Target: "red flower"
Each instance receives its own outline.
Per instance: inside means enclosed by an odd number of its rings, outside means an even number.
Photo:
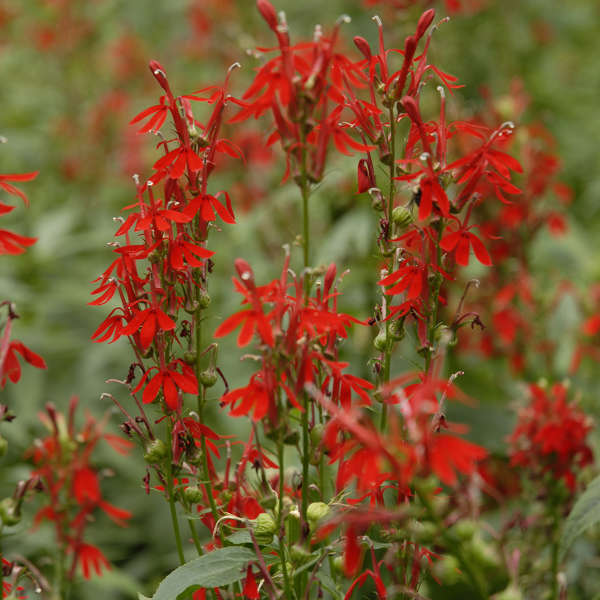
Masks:
[[[99,548],[90,544],[82,543],[77,545],[75,550],[76,556],[76,562],[81,569],[85,579],[90,579],[92,568],[98,576],[102,575],[102,569],[109,570],[111,569],[109,562]]]
[[[143,393],[143,402],[147,404],[153,402],[161,389],[167,406],[172,410],[176,410],[179,406],[178,397],[178,391],[196,395],[198,394],[198,384],[193,369],[181,360],[178,359],[171,362],[168,367],[161,369],[157,367],[151,367],[144,375],[136,387],[132,392],[137,393],[145,386]],[[150,378],[150,373],[155,370],[159,371],[154,376]],[[182,372],[177,371],[177,365],[181,366]]]
[[[469,231],[470,227],[465,227],[459,224],[455,230],[451,229],[447,230],[440,243],[440,247],[448,253],[455,251],[455,257],[456,263],[466,267],[469,263],[470,248],[472,247],[478,261],[485,266],[491,266],[492,264],[490,257],[485,247],[479,238],[474,234]]]
[[[129,336],[135,334],[141,326],[140,336],[139,336],[142,349],[147,349],[154,339],[157,329],[164,331],[169,331],[175,329],[176,323],[169,317],[157,306],[153,306],[137,313],[121,331],[120,334]]]
[[[28,363],[38,368],[43,369],[47,368],[46,364],[43,358],[29,349],[21,341],[13,341],[9,343],[7,352],[3,363],[0,367],[0,389],[4,387],[8,378],[14,383],[18,382],[21,376],[21,367],[17,357],[17,353],[21,355]]]
[[[574,493],[576,486],[576,471],[593,462],[593,452],[585,439],[592,428],[591,419],[573,403],[567,401],[567,389],[561,384],[556,383],[550,390],[533,384],[529,386],[531,397],[530,403],[519,411],[519,418],[516,426],[509,439],[511,465],[529,468],[533,475],[540,472],[550,472],[557,478],[563,479],[569,489]]]

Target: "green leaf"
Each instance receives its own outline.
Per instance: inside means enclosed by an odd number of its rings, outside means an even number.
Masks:
[[[152,599],[140,593],[138,593],[138,600],[152,600]]]
[[[230,535],[226,538],[227,542],[228,542],[234,545],[251,544],[253,543],[250,533],[247,529],[241,529],[236,531]]]
[[[592,526],[600,521],[600,476],[597,476],[590,484],[576,502],[565,524],[560,542],[559,551],[559,560],[563,559],[571,545],[577,537]]]
[[[174,600],[181,594],[192,588],[215,588],[231,584],[245,577],[245,570],[248,563],[255,559],[255,553],[249,549],[242,547],[232,546],[215,550],[189,562],[172,571],[160,584],[152,600]]]

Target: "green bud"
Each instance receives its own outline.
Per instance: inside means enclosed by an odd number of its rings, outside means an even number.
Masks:
[[[432,569],[434,576],[440,580],[445,585],[453,585],[458,583],[462,578],[460,564],[457,558],[452,555],[447,555],[436,561],[435,562]]]
[[[491,545],[487,543],[479,536],[474,536],[468,546],[468,553],[472,560],[482,568],[486,569],[487,568],[495,570],[500,569],[501,561],[499,555]]]
[[[204,387],[209,388],[215,385],[217,381],[218,377],[216,370],[213,368],[209,368],[204,370],[199,373],[199,380],[200,384]]]
[[[201,489],[196,486],[190,486],[185,488],[183,492],[184,499],[191,504],[195,504],[200,502],[203,500],[204,496]]]
[[[0,518],[3,524],[9,526],[13,526],[19,523],[21,519],[19,508],[17,504],[13,498],[7,497],[0,502]]]
[[[195,351],[186,351],[185,353],[184,351],[183,359],[186,363],[190,365],[195,365],[197,356]]]
[[[404,318],[397,320],[391,322],[389,330],[393,340],[398,341],[402,340],[405,336],[406,332],[404,326]]]
[[[387,336],[385,331],[380,331],[373,341],[374,348],[382,352],[386,350],[387,344]]]
[[[156,439],[149,442],[146,446],[146,451],[144,455],[144,459],[147,463],[152,464],[158,463],[162,460],[167,457],[168,451],[166,446],[163,441],[159,439]]]
[[[438,533],[436,525],[429,521],[418,521],[414,520],[409,522],[407,527],[416,541],[421,544],[427,545],[433,543]]]
[[[211,302],[211,298],[207,291],[205,290],[201,290],[200,293],[198,300],[198,307],[201,309],[207,309]]]
[[[332,562],[332,566],[334,571],[339,574],[343,574],[344,572],[344,564],[343,557],[341,556],[335,556]]]
[[[403,206],[398,206],[393,209],[392,214],[392,221],[396,226],[399,230],[403,230],[409,227],[414,221],[413,216],[411,210]]]
[[[467,541],[471,540],[479,528],[477,522],[471,519],[461,519],[451,527],[450,531],[456,535],[459,539],[463,541]]]
[[[513,584],[511,584],[506,588],[493,596],[493,600],[523,600],[524,596],[520,589]]]
[[[330,513],[330,509],[328,505],[323,502],[314,502],[308,505],[306,515],[310,525],[312,529],[320,520],[324,518]]]
[[[324,434],[325,428],[323,424],[318,424],[314,425],[310,432],[310,439],[312,448],[315,449],[319,447]]]
[[[253,529],[257,542],[262,545],[270,543],[273,539],[277,526],[274,519],[269,513],[264,512],[259,514],[252,524]]]

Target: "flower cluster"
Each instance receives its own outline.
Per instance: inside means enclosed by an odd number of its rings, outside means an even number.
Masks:
[[[564,384],[556,383],[550,388],[532,384],[529,387],[531,398],[528,404],[519,410],[518,422],[509,439],[511,465],[527,468],[534,477],[548,473],[554,479],[563,481],[572,494],[576,489],[576,474],[585,466],[593,463],[593,453],[587,439],[592,427],[591,419],[574,402],[567,399],[568,388]]]
[[[50,404],[46,405],[46,413],[40,415],[40,420],[48,428],[48,436],[38,441],[27,453],[35,467],[31,475],[43,493],[46,503],[37,513],[34,519],[35,527],[44,521],[50,521],[54,526],[58,548],[71,560],[66,572],[67,577],[72,580],[78,567],[87,580],[94,570],[99,576],[104,569],[109,569],[110,565],[100,549],[84,540],[86,528],[99,509],[118,525],[125,526],[128,519],[132,516],[131,512],[113,505],[103,498],[100,488],[100,473],[91,462],[91,456],[98,442],[103,439],[121,454],[127,454],[132,444],[118,436],[102,432],[105,425],[89,415],[80,432],[75,429],[75,414],[79,399],[72,397],[67,418]]]

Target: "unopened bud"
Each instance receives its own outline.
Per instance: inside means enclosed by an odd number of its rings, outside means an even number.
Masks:
[[[146,451],[144,455],[144,459],[147,463],[152,464],[158,463],[165,458],[168,454],[167,448],[165,444],[162,440],[158,439],[154,439],[146,445]]]
[[[386,350],[387,344],[387,336],[385,331],[381,331],[375,338],[373,344],[375,348],[379,351],[383,352]]]
[[[252,524],[253,529],[257,542],[262,545],[270,543],[272,540],[277,527],[274,518],[268,513],[264,512],[259,514]]]
[[[198,300],[198,304],[199,308],[204,309],[205,309],[209,306],[211,301],[211,297],[210,296],[206,290],[201,290],[199,296]]]
[[[216,384],[218,377],[216,370],[213,368],[209,368],[200,372],[198,378],[201,385],[206,388],[210,388]]]
[[[309,504],[307,508],[307,519],[312,529],[321,519],[326,517],[330,513],[330,509],[328,505],[323,502],[314,502]]]
[[[413,223],[414,219],[411,210],[406,207],[402,206],[398,206],[393,209],[392,214],[392,221],[398,229],[403,230],[409,227]]]
[[[18,505],[13,498],[8,497],[4,499],[0,502],[0,518],[3,524],[7,526],[13,526],[19,523],[21,519],[21,517]]]
[[[204,496],[201,489],[196,486],[190,486],[185,488],[183,492],[184,499],[189,503],[194,504],[201,502],[203,500]]]

